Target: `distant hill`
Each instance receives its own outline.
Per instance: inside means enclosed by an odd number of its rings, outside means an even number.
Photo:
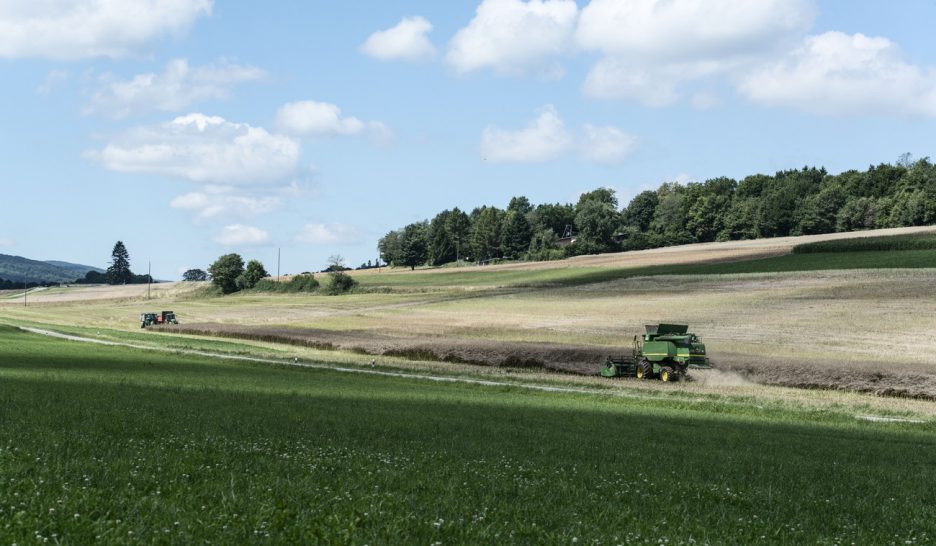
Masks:
[[[45,260],[44,263],[50,264],[67,270],[72,271],[76,274],[75,278],[82,277],[89,271],[94,271],[100,273],[105,273],[105,269],[81,264],[76,264],[62,261],[52,260]]]
[[[0,278],[17,282],[56,282],[65,283],[74,281],[78,278],[83,277],[89,271],[103,272],[101,268],[59,261],[44,261],[32,260],[24,257],[0,254]]]

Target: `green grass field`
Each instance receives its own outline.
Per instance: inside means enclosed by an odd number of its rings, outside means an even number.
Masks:
[[[677,396],[652,399],[606,395],[535,392],[518,388],[452,384],[228,361],[60,341],[0,326],[0,543],[143,543],[244,542],[393,544],[436,543],[742,543],[899,544],[932,543],[936,533],[936,426],[932,423],[869,423],[855,419],[853,407],[780,408],[727,397]]]
[[[923,233],[921,234],[909,234],[888,236],[862,237],[818,242],[798,245],[793,248],[793,253],[814,253],[837,252],[918,250],[936,250],[936,233]]]
[[[663,275],[717,275],[751,273],[769,273],[847,269],[926,268],[936,268],[936,249],[925,248],[905,250],[864,250],[816,251],[750,260],[714,263],[697,263],[626,268],[586,267],[524,270],[497,270],[487,271],[481,268],[428,273],[370,275],[358,277],[361,285],[365,289],[378,287],[436,289],[451,287],[530,286],[577,286],[628,278]]]

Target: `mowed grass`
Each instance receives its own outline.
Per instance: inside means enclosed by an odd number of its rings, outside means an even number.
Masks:
[[[659,400],[529,391],[243,363],[66,342],[0,327],[0,543],[143,543],[244,542],[400,544],[459,543],[931,543],[936,535],[936,429],[933,425],[865,423],[833,410],[772,410],[696,397]]]
[[[370,275],[358,277],[362,287],[369,288],[383,287],[402,288],[489,287],[493,286],[520,287],[577,286],[637,277],[665,275],[721,275],[751,273],[772,273],[848,269],[931,268],[936,268],[936,249],[927,248],[908,250],[860,250],[809,252],[749,260],[712,263],[695,263],[622,268],[584,267],[558,267],[554,269],[522,270],[498,270],[486,271],[482,268],[428,273]]]
[[[870,237],[860,237],[811,243],[798,245],[793,248],[793,253],[842,252],[869,251],[927,250],[936,250],[936,233],[920,233],[888,236]]]

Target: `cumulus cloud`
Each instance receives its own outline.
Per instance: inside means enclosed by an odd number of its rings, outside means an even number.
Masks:
[[[267,74],[261,69],[253,66],[237,64],[223,59],[216,64],[191,67],[186,59],[176,59],[168,62],[161,74],[151,73],[139,74],[130,79],[124,79],[108,74],[101,77],[102,88],[93,93],[90,104],[85,108],[86,113],[102,112],[118,119],[132,113],[150,110],[179,111],[196,102],[208,99],[223,99],[228,97],[232,88],[238,84],[262,79]]]
[[[555,108],[551,105],[546,105],[540,111],[539,115],[526,128],[514,131],[501,129],[495,126],[490,126],[484,129],[481,140],[481,153],[485,160],[493,162],[538,162],[554,159],[571,148],[573,139],[566,129]]]
[[[301,144],[289,137],[270,133],[260,127],[253,127],[247,124],[230,122],[220,117],[193,113],[156,126],[139,127],[128,132],[116,141],[108,143],[103,149],[86,152],[85,156],[112,171],[155,174],[177,177],[204,184],[239,186],[276,185],[297,172]]]
[[[275,210],[282,204],[282,200],[275,196],[253,196],[230,194],[226,192],[192,192],[173,198],[170,204],[172,208],[192,213],[197,223],[214,220],[230,218],[250,218],[269,213]]]
[[[101,56],[120,57],[133,53],[146,43],[162,36],[185,32],[199,17],[211,14],[213,0],[129,0],[111,1],[89,0],[46,0],[25,2],[3,2],[0,8],[0,58],[38,58],[68,60]]]
[[[648,67],[641,64],[615,58],[604,58],[595,63],[590,70],[582,87],[584,94],[592,98],[636,101],[647,106],[658,107],[674,104],[680,98],[676,87],[687,78],[686,74],[676,69],[671,69],[663,65]]]
[[[576,41],[583,49],[599,51],[611,55],[650,57],[656,61],[670,61],[681,62],[716,59],[752,51],[772,49],[778,40],[807,29],[816,14],[812,0],[631,0],[624,2],[617,0],[593,0],[582,10],[576,34]]]
[[[889,114],[912,116],[936,116],[936,69],[931,67],[924,69],[903,60],[898,46],[886,38],[836,32],[828,32],[805,39],[805,43],[784,58],[752,72],[741,82],[740,91],[753,101],[774,106],[785,106],[820,115]]]
[[[459,74],[489,67],[499,73],[510,74],[522,73],[531,67],[545,69],[551,74],[555,74],[555,67],[550,67],[553,58],[568,51],[572,43],[572,38],[579,9],[573,0],[484,0],[477,8],[475,16],[466,27],[459,30],[450,41],[446,60]]]
[[[295,237],[296,242],[318,245],[353,244],[360,242],[363,237],[359,229],[353,226],[345,224],[333,224],[311,223],[305,225],[302,229]]]
[[[411,61],[423,61],[433,58],[437,51],[426,35],[434,28],[429,21],[422,17],[415,17],[404,17],[395,27],[375,32],[369,36],[359,49],[363,53],[371,57],[384,61],[396,60]]]
[[[306,100],[284,104],[278,111],[276,115],[276,125],[279,130],[285,133],[297,136],[318,137],[340,135],[354,135],[366,133],[378,141],[382,141],[392,138],[392,133],[386,125],[378,121],[365,122],[353,116],[343,116],[340,107],[331,103]]]
[[[627,157],[636,146],[637,138],[613,126],[597,126],[589,124],[583,126],[580,136],[573,135],[566,127],[553,105],[547,105],[539,110],[539,115],[523,129],[515,130],[506,130],[493,126],[487,127],[482,133],[480,149],[483,159],[492,162],[541,162],[555,159],[572,150],[577,148],[583,160],[604,163],[618,163]]]
[[[582,10],[575,36],[577,45],[584,50],[600,52],[604,55],[590,70],[583,85],[583,93],[593,98],[636,101],[648,106],[666,106],[680,100],[680,87],[688,82],[719,74],[732,73],[789,45],[806,30],[815,16],[815,8],[811,0],[766,0],[755,2],[744,0],[637,0],[626,2],[610,0],[594,0]]]
[[[225,246],[256,246],[266,244],[269,240],[269,234],[265,231],[256,227],[242,224],[233,224],[225,226],[214,238],[214,241]]]
[[[638,140],[636,136],[626,133],[615,127],[609,126],[600,127],[585,123],[583,130],[584,136],[579,146],[581,155],[588,161],[609,164],[620,163],[632,153],[636,146]]]

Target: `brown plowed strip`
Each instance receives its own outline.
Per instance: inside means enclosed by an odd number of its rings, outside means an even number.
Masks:
[[[526,342],[513,342],[424,337],[397,337],[358,331],[336,331],[306,328],[285,328],[204,323],[157,327],[158,331],[283,343],[328,350],[344,350],[377,356],[398,356],[414,360],[443,361],[492,366],[528,367],[586,375],[596,375],[599,366],[610,355],[621,356],[621,348]]]
[[[203,323],[155,328],[160,331],[290,344],[326,350],[344,350],[377,356],[397,356],[414,360],[452,362],[491,366],[528,367],[581,375],[595,375],[608,355],[630,357],[630,349],[583,345],[462,339],[445,337],[405,337],[384,335],[361,331],[337,331],[308,328],[292,328]],[[754,383],[810,389],[838,390],[917,399],[936,400],[936,374],[922,373],[890,373],[887,363],[824,360],[820,361],[792,361],[775,358],[764,358],[753,361],[748,355],[720,354],[712,358],[717,369],[737,373]]]

